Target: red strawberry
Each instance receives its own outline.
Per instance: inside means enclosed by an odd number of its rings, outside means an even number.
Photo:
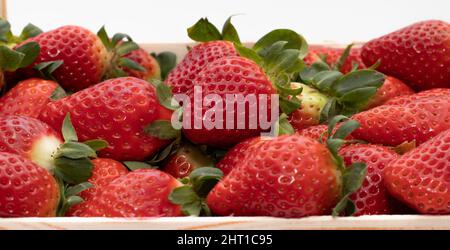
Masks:
[[[406,142],[410,142],[415,140],[416,144],[420,145],[441,132],[450,129],[450,98],[432,98],[430,99],[418,100],[409,104],[403,105],[383,105],[370,110],[359,113],[351,118],[361,123],[361,127],[353,132],[353,136],[358,139],[361,139],[374,144],[380,144],[392,146],[396,146]]]
[[[105,142],[94,140],[84,143],[79,143],[75,132],[70,123],[70,119],[66,118],[62,129],[64,138],[64,142],[54,130],[42,121],[30,117],[22,116],[5,116],[0,118],[0,152],[4,152],[16,154],[28,159],[40,166],[47,169],[69,184],[77,184],[86,181],[91,175],[92,164],[90,158],[96,158],[96,151],[104,147]]]
[[[128,68],[123,69],[129,76],[136,77],[145,80],[156,79],[160,79],[161,77],[160,67],[158,63],[155,58],[148,53],[144,49],[140,48],[132,51],[124,56],[125,57],[132,60],[144,68],[144,71],[140,71]]]
[[[206,167],[214,165],[213,160],[205,154],[198,148],[193,145],[186,143],[179,148],[174,154],[170,156],[164,164],[163,169],[166,172],[176,178],[183,178],[189,176],[192,171],[200,167]]]
[[[174,94],[185,93],[192,88],[194,84],[194,80],[203,68],[218,59],[230,56],[236,56],[237,54],[232,42],[227,41],[210,41],[197,45],[190,49],[190,50],[183,60],[170,72],[165,82],[170,86],[172,86],[172,90]]]
[[[61,127],[66,112],[71,114],[73,124],[81,140],[85,141],[95,138],[101,138],[107,141],[110,146],[99,153],[103,157],[118,160],[135,160],[139,161],[151,156],[169,142],[147,134],[144,130],[146,126],[158,120],[170,120],[172,112],[159,104],[155,89],[152,85],[141,79],[130,77],[123,77],[105,81],[89,88],[48,104],[41,113],[40,119],[55,129]]]
[[[64,94],[64,92],[56,82],[36,78],[32,78],[21,82],[7,92],[7,94],[0,99],[0,116],[15,115],[22,115],[37,118],[44,106],[54,98],[58,98],[58,94]]]
[[[108,52],[100,39],[95,34],[88,30],[78,26],[64,26],[41,34],[24,42],[35,41],[40,45],[41,49],[39,56],[32,65],[33,66],[43,62],[55,61],[59,60],[63,61],[63,65],[56,69],[52,74],[56,80],[62,87],[72,91],[76,91],[90,86],[100,82],[106,70],[108,59]],[[34,74],[32,71],[26,74]]]
[[[321,141],[328,136],[328,126],[324,124],[322,124],[320,125],[310,126],[310,127],[303,129],[299,131],[298,132],[299,135],[307,137],[313,139]]]
[[[418,93],[404,96],[400,96],[392,99],[386,102],[386,104],[391,105],[405,105],[416,101],[429,99],[434,98],[439,98],[446,99],[450,98],[450,88],[435,88],[437,89],[432,89],[419,92]]]
[[[215,166],[223,172],[224,176],[228,175],[236,166],[240,165],[245,158],[247,153],[251,152],[252,148],[257,147],[264,141],[264,137],[255,137],[243,141],[236,145],[228,151],[225,155]]]
[[[51,169],[54,167],[53,162],[52,155],[63,142],[59,135],[51,128],[46,124],[34,118],[22,116],[5,116],[0,118],[0,151],[16,154],[22,156],[47,169]]]
[[[442,87],[450,87],[450,47],[450,26],[447,22],[435,20],[429,20],[416,23],[366,43],[363,47],[361,55],[365,64],[370,65],[374,64],[377,60],[381,59],[381,64],[378,68],[381,72],[398,78],[417,90],[421,90]]]
[[[293,128],[298,131],[311,126],[316,125],[320,123],[320,118],[321,112],[323,108],[330,98],[316,89],[304,84],[292,82],[293,88],[297,88],[302,87],[303,89],[301,94],[297,96],[301,101],[301,107],[289,115],[289,121]]]
[[[333,66],[339,61],[339,59],[344,51],[344,48],[340,48],[330,47],[319,45],[309,45],[309,51],[308,55],[304,58],[305,64],[310,65],[321,60],[321,56],[325,56],[327,64]],[[361,50],[362,49],[353,47],[350,51],[349,54],[341,68],[341,72],[346,73],[350,72],[353,67],[353,63],[357,63],[359,67],[357,68],[361,69],[366,68],[360,56]]]
[[[234,56],[230,57],[224,57],[211,63],[198,74],[194,80],[194,83],[201,88],[203,97],[210,95],[215,95],[221,98],[213,101],[208,105],[202,100],[201,113],[201,118],[194,111],[194,99],[195,91],[191,89],[188,93],[190,101],[186,108],[192,112],[185,111],[183,121],[183,130],[186,137],[195,144],[203,144],[211,146],[225,148],[233,145],[245,139],[259,135],[262,131],[258,117],[259,108],[262,102],[258,100],[260,96],[267,96],[266,102],[267,114],[270,114],[271,102],[271,94],[276,93],[272,84],[262,69],[253,61],[243,57]],[[247,102],[245,110],[245,121],[239,121],[241,114],[237,114],[237,107],[236,103],[226,103],[226,95],[241,94],[244,98],[251,93],[255,98],[255,102]],[[207,110],[212,108],[216,105],[216,113],[223,114],[222,128],[212,128],[210,129],[205,126],[206,122],[210,122],[214,125],[214,118],[207,117]],[[225,116],[226,105],[233,105],[231,110],[234,110],[234,121],[232,129],[226,129],[227,120]],[[201,128],[195,128],[194,119],[200,119],[204,122]],[[253,117],[257,124],[256,128],[251,128],[249,124]],[[238,127],[238,122],[245,122],[245,129],[239,129]],[[215,104],[221,100],[223,100],[223,104]],[[265,120],[270,121],[270,116]],[[252,113],[248,112],[253,109]]]
[[[92,160],[94,167],[92,171],[92,176],[88,180],[94,187],[85,190],[78,195],[85,201],[72,207],[66,215],[69,216],[79,216],[87,207],[85,206],[86,202],[91,200],[99,194],[104,187],[108,185],[114,180],[120,177],[125,175],[129,172],[127,168],[119,162],[111,159],[105,158],[99,158]]]
[[[381,87],[377,92],[374,97],[370,100],[366,108],[366,109],[370,109],[381,105],[393,99],[394,98],[413,94],[414,92],[408,85],[393,77],[388,76]]]
[[[207,198],[207,202],[213,213],[219,215],[254,216],[299,217],[329,214],[339,199],[342,186],[339,170],[333,157],[325,146],[312,139],[296,135],[284,135],[263,142],[250,153],[222,180],[212,189]]]
[[[170,192],[175,188],[182,185],[175,178],[161,171],[154,169],[140,169],[129,173],[114,180],[108,185],[104,187],[89,201],[85,203],[86,209],[80,216],[85,217],[148,217],[171,216],[181,216],[181,211],[180,206],[172,204],[168,199]]]
[[[62,26],[62,27],[40,34],[23,42],[36,42],[41,46],[40,54],[31,66],[25,71],[20,73],[27,75],[34,75],[37,73],[30,67],[36,67],[46,75],[52,75],[59,84],[64,88],[71,91],[77,91],[88,87],[100,82],[104,78],[108,78],[126,75],[122,68],[139,69],[143,68],[135,62],[123,57],[134,50],[138,49],[138,45],[131,41],[129,37],[123,34],[115,35],[111,41],[103,28],[98,32],[98,36],[90,31],[78,26]],[[129,41],[121,41],[127,39]],[[21,47],[20,43],[17,47]]]
[[[46,217],[55,216],[60,194],[58,186],[54,178],[50,175],[48,171],[40,167],[23,157],[13,154],[0,152],[0,217]]]
[[[399,155],[387,147],[367,144],[355,144],[344,147],[340,150],[340,154],[344,159],[345,163],[349,165],[355,162],[363,162],[367,164],[367,174],[361,188],[356,192],[350,196],[356,207],[355,216],[363,215],[386,214],[392,214],[400,212],[402,210],[402,206],[390,196],[383,182],[383,171],[388,164],[399,157]]]
[[[441,133],[432,139],[413,150],[405,154],[396,160],[392,161],[386,168],[384,174],[384,180],[386,186],[393,196],[404,202],[419,212],[425,214],[450,214],[450,164],[450,130]]]

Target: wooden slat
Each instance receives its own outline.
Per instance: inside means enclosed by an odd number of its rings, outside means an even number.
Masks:
[[[198,218],[189,217],[171,218],[151,218],[129,219],[97,218],[32,218],[0,219],[0,229],[82,229],[120,229],[124,230],[141,229],[162,229],[166,230],[173,229],[189,229],[187,230],[204,229],[212,230],[219,229],[254,229],[263,230],[292,229],[303,230],[310,229],[314,230],[341,229],[350,229],[354,230],[365,229],[405,229],[420,230],[431,229],[450,230],[450,216],[397,215],[384,215],[382,216],[371,216],[351,217],[333,218],[329,216],[319,216],[300,219],[288,219],[264,217],[214,217],[208,218],[204,217]]]
[[[6,0],[0,0],[0,17],[4,19],[7,19],[7,9]]]

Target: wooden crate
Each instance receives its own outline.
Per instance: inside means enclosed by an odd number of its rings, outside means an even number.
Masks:
[[[400,215],[380,215],[376,216],[346,217],[334,218],[330,216],[316,216],[299,219],[289,219],[265,217],[205,217],[197,218],[193,217],[163,218],[138,218],[134,219],[126,218],[75,218],[71,217],[59,218],[0,218],[0,230],[29,229],[53,229],[55,230],[66,229],[162,229],[166,230],[173,229],[189,229],[193,230],[200,229],[239,229],[254,229],[258,230],[283,229],[315,230],[342,229],[350,229],[354,230],[367,229],[429,229],[450,230],[450,216]],[[150,52],[154,52],[171,51],[177,54],[179,60],[187,53],[187,46],[192,44],[167,43],[165,44],[141,44],[141,46]],[[6,17],[6,0],[0,0],[0,17]],[[328,43],[326,45],[335,46],[340,46]]]

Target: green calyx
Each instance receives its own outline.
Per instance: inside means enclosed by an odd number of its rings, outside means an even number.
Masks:
[[[283,113],[289,114],[301,107],[301,101],[297,96],[302,92],[302,88],[293,89],[291,85],[291,82],[295,74],[303,70],[304,66],[302,59],[306,56],[308,49],[308,45],[303,37],[294,31],[287,29],[278,29],[270,32],[257,41],[251,49],[235,43],[235,47],[238,53],[242,56],[250,59],[257,63],[266,73],[280,97],[280,107]]]
[[[188,216],[211,216],[211,212],[206,203],[206,197],[213,187],[222,179],[223,175],[222,171],[220,169],[212,167],[203,167],[195,169],[187,178],[180,179],[184,185],[173,190],[169,195],[169,199],[173,204],[180,205],[184,214]]]
[[[15,36],[12,32],[10,23],[6,20],[0,18],[0,44],[5,45],[9,45],[7,46],[12,47],[28,39],[36,36],[42,33],[43,32],[41,29],[34,25],[30,23],[23,28],[20,35],[19,36]]]
[[[162,150],[155,154],[152,158],[148,160],[143,162],[133,161],[126,161],[122,163],[126,166],[126,167],[132,171],[139,169],[158,168],[166,160],[172,155],[176,153],[180,148],[182,143],[181,137],[182,136],[178,137]]]
[[[64,119],[62,130],[62,134],[65,142],[59,147],[53,155],[53,159],[55,167],[54,171],[54,175],[65,183],[70,184],[78,184],[86,181],[91,177],[93,166],[91,159],[97,157],[96,151],[100,150],[108,146],[107,142],[103,140],[92,140],[84,142],[85,143],[78,142],[78,137],[72,125],[69,112]]]
[[[97,32],[97,35],[100,39],[107,50],[109,54],[109,65],[103,77],[106,79],[119,77],[123,77],[129,75],[122,69],[127,68],[133,70],[144,72],[146,70],[141,65],[131,59],[124,57],[129,53],[140,48],[127,34],[119,33],[115,34],[112,38],[109,37],[104,26]]]
[[[68,184],[64,184],[64,181],[58,178],[56,178],[59,185],[60,193],[60,198],[56,212],[56,216],[59,217],[64,217],[70,208],[75,205],[84,202],[84,199],[79,196],[78,194],[79,194],[85,190],[86,190],[95,186],[93,184],[89,182],[85,182],[72,186]]]
[[[211,23],[209,22],[207,18],[202,18],[198,21],[192,26],[187,29],[188,36],[193,40],[199,42],[204,42],[220,40],[224,40],[232,42],[237,44],[241,44],[239,36],[235,28],[231,22],[232,15],[226,21],[222,28],[221,32]]]
[[[303,83],[308,84],[331,97],[322,110],[320,117],[320,122],[324,123],[334,116],[339,115],[351,116],[366,107],[371,98],[374,97],[377,91],[382,85],[385,79],[385,75],[376,71],[372,68],[359,70],[357,65],[354,66],[352,71],[345,75],[339,72],[348,56],[352,45],[349,45],[345,50],[334,67],[331,67],[323,61],[317,62],[302,70],[299,75],[299,80]]]
[[[176,67],[177,61],[177,55],[172,52],[166,51],[158,54],[154,53],[150,54],[155,58],[159,65],[160,69],[161,80],[164,81],[167,77],[171,70]]]
[[[325,143],[333,156],[340,171],[342,175],[341,179],[342,181],[342,185],[341,198],[333,210],[332,216],[346,215],[351,216],[356,210],[355,206],[349,198],[349,196],[360,188],[365,178],[367,171],[366,164],[361,162],[354,163],[346,167],[343,159],[338,152],[342,146],[351,142],[344,139],[348,136],[361,125],[358,122],[353,120],[349,120],[346,116],[338,115],[330,119],[328,127],[328,137]],[[339,128],[333,133],[335,128],[338,123],[340,123]]]
[[[0,69],[6,71],[14,71],[20,68],[26,67],[33,63],[39,54],[40,52],[40,46],[35,42],[29,42],[24,44],[17,48],[13,49],[16,45],[32,37],[36,36],[43,32],[39,28],[31,24],[29,24],[24,28],[19,36],[13,35],[9,22],[5,20],[0,18]]]

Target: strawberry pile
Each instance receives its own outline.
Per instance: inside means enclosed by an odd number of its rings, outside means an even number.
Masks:
[[[29,23],[18,37],[12,33],[10,23],[0,19],[0,217],[42,217],[65,216],[96,217],[225,216],[269,216],[291,218],[322,215],[347,216],[390,214],[450,214],[450,23],[434,20],[419,22],[358,46],[350,45],[345,48],[309,45],[301,35],[290,29],[275,29],[251,45],[243,44],[229,17],[220,30],[203,17],[186,31],[195,42],[177,65],[174,53],[149,54],[124,33],[109,36],[103,26],[96,34],[80,26],[64,26],[45,32]]]

